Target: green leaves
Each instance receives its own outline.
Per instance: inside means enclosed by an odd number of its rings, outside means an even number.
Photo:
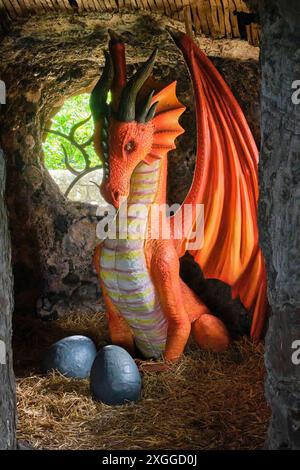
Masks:
[[[45,166],[49,169],[66,169],[64,152],[63,147],[67,153],[69,162],[74,168],[80,171],[85,168],[85,161],[81,151],[65,138],[48,132],[43,148],[45,157]],[[90,114],[89,102],[90,94],[82,94],[73,97],[66,101],[60,111],[56,114],[52,120],[51,130],[56,130],[65,135],[69,135],[71,128],[78,122],[88,118]],[[83,144],[91,138],[93,134],[93,120],[89,119],[86,123],[76,129],[74,136],[76,140],[79,144]],[[94,150],[93,141],[84,149],[88,154],[91,167],[99,164],[99,159]]]

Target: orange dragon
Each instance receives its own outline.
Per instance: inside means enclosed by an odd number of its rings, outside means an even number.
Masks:
[[[151,56],[127,82],[126,77],[125,48],[120,38],[110,30],[109,52],[105,52],[106,60],[103,72],[91,95],[90,106],[94,121],[94,142],[96,151],[103,163],[104,173],[101,192],[107,202],[119,210],[122,201],[127,200],[127,224],[142,223],[144,228],[143,237],[126,236],[127,238],[107,236],[97,248],[94,259],[106,304],[110,334],[113,343],[123,347],[133,354],[136,348],[144,359],[160,359],[166,363],[181,357],[191,332],[200,348],[216,351],[224,351],[230,343],[230,335],[224,323],[212,313],[196,294],[184,283],[179,274],[179,260],[188,250],[199,265],[205,277],[218,279],[231,286],[232,298],[239,298],[246,309],[252,311],[251,337],[256,341],[260,338],[266,319],[267,302],[265,266],[258,239],[257,216],[258,182],[257,176],[258,152],[253,138],[241,109],[224,81],[210,61],[187,35],[177,32],[169,32],[185,58],[193,82],[197,124],[198,150],[193,182],[184,202],[175,214],[161,216],[168,225],[172,235],[168,238],[150,236],[154,219],[150,214],[152,205],[166,203],[167,152],[175,148],[174,140],[184,131],[178,121],[185,108],[176,97],[176,82],[147,94],[157,51],[153,52]],[[181,227],[185,216],[184,205],[194,208],[199,204],[204,204],[204,243],[200,249],[192,249],[190,243],[197,216],[190,218],[188,230],[179,238],[175,236],[175,227]],[[133,209],[141,203],[146,210],[138,215]],[[108,93],[112,96],[109,104]]]

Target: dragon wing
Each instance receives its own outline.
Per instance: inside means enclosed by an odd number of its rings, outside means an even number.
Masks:
[[[264,260],[259,246],[257,220],[258,180],[257,172],[258,160],[258,151],[252,135],[242,111],[230,90],[212,63],[189,37],[181,33],[171,33],[177,45],[182,52],[189,69],[193,83],[197,125],[197,158],[192,186],[181,208],[173,217],[174,226],[184,220],[183,205],[190,204],[193,208],[197,204],[204,204],[204,243],[200,250],[192,250],[188,248],[189,234],[176,241],[178,253],[180,257],[188,250],[201,268],[205,277],[218,279],[231,286],[233,298],[239,297],[245,307],[253,312],[251,335],[256,341],[260,337],[265,323],[267,306],[266,291],[266,274]],[[194,217],[185,233],[190,234],[194,232],[195,218]]]

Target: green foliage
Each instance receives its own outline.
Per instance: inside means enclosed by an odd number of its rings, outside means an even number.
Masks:
[[[75,169],[82,170],[85,168],[85,162],[80,150],[73,146],[72,143],[64,138],[49,132],[43,146],[45,158],[45,164],[48,169],[65,169],[64,156],[62,145],[64,146],[69,157],[69,162]],[[68,135],[73,125],[81,121],[90,116],[89,100],[90,94],[83,94],[73,97],[66,101],[60,111],[56,114],[52,120],[51,130],[56,130],[64,134]],[[93,121],[92,117],[88,122],[76,130],[75,135],[77,142],[81,144],[89,140],[93,133]],[[100,161],[94,150],[93,142],[88,146],[85,149],[89,156],[91,166],[99,165]]]

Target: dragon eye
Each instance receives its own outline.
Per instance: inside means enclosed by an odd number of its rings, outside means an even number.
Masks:
[[[124,147],[126,152],[130,153],[134,151],[135,147],[135,145],[134,141],[130,141],[126,143],[125,147]]]

